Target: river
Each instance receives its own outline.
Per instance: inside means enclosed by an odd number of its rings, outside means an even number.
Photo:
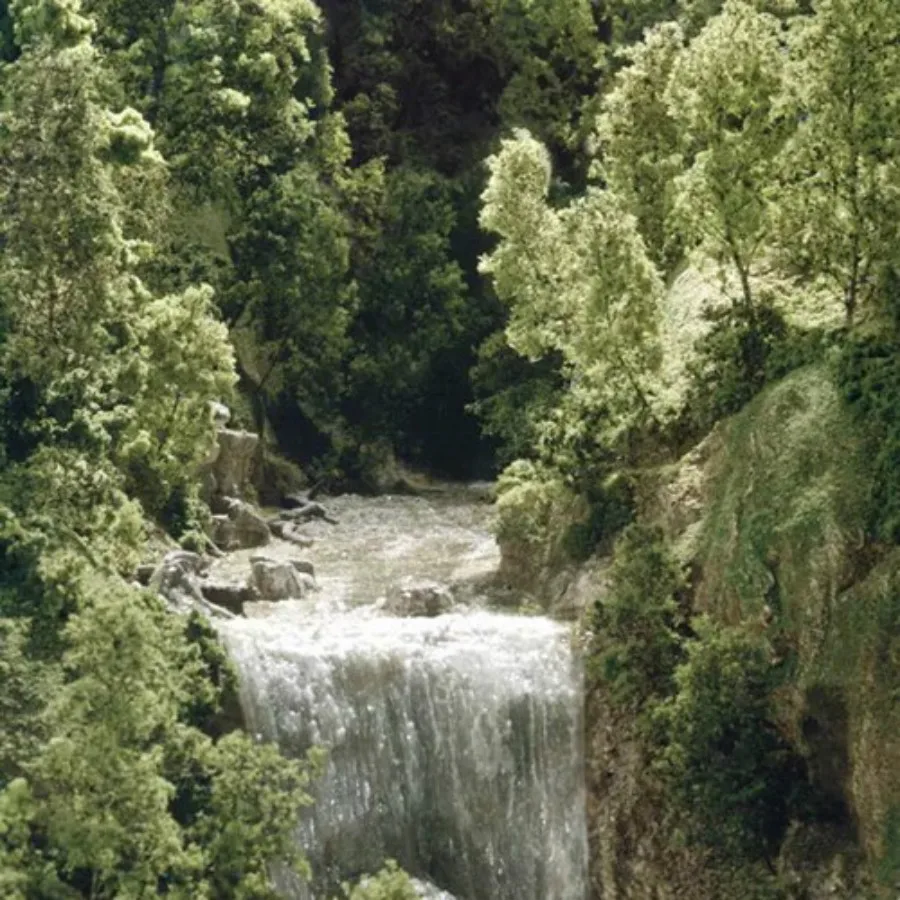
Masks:
[[[278,887],[293,900],[331,897],[340,880],[377,869],[390,857],[423,881],[423,896],[464,900],[584,900],[586,893],[586,838],[582,735],[582,686],[580,665],[571,647],[570,627],[541,616],[516,614],[498,608],[495,575],[500,556],[490,532],[491,507],[462,489],[426,497],[336,498],[327,505],[340,524],[311,524],[315,545],[301,554],[315,565],[319,591],[308,600],[261,606],[249,617],[222,624],[222,633],[241,674],[241,703],[248,726],[260,739],[276,741],[286,754],[301,756],[314,743],[328,750],[327,770],[314,786],[315,805],[301,815],[296,836],[312,863],[315,879],[311,888],[281,874]],[[381,608],[403,580],[427,578],[449,585],[461,603],[442,616],[417,618],[389,615]],[[298,556],[296,549],[279,542],[266,553]],[[228,564],[246,565],[240,554]]]

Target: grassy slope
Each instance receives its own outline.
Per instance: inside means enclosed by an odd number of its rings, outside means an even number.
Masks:
[[[774,613],[770,636],[793,673],[783,698],[785,725],[810,756],[814,775],[840,789],[871,860],[895,853],[885,840],[892,811],[900,807],[900,551],[883,556],[873,567],[873,555],[862,543],[870,473],[863,437],[849,415],[823,366],[800,370],[769,389],[723,427],[721,438],[705,466],[704,513],[693,543],[701,574],[697,595],[698,607],[729,623],[758,620],[766,603]]]

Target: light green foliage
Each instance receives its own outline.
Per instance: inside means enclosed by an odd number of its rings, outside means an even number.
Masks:
[[[96,896],[138,895],[154,886],[160,874],[179,862],[180,838],[177,823],[166,814],[173,789],[160,774],[161,748],[152,743],[175,726],[181,675],[171,664],[167,649],[177,633],[175,621],[154,620],[151,611],[99,581],[89,586],[90,605],[71,619],[66,632],[70,647],[62,662],[71,679],[50,701],[45,715],[53,738],[29,767],[29,779],[39,797],[32,822],[45,833],[63,871],[88,870],[93,873],[92,893]]]
[[[50,535],[54,544],[63,546],[75,542],[89,553],[91,561],[101,567],[125,574],[131,572],[139,561],[145,538],[145,523],[141,508],[124,492],[124,478],[107,461],[70,449],[45,446],[35,451],[26,463],[11,467],[0,481],[0,497],[24,519]]]
[[[504,551],[504,560],[536,576],[551,570],[568,559],[565,537],[567,528],[574,522],[583,520],[587,514],[586,503],[566,485],[558,474],[546,466],[519,459],[506,468],[499,478],[497,486],[497,538]]]
[[[739,0],[727,0],[722,13],[710,20],[677,60],[667,92],[667,103],[681,133],[688,169],[677,179],[673,221],[683,236],[737,275],[740,281],[739,302],[749,308],[755,306],[751,278],[771,229],[771,210],[766,191],[774,179],[775,161],[786,136],[777,102],[781,88],[784,53],[782,49],[779,20]]]
[[[273,747],[258,747],[243,735],[229,735],[214,742],[185,722],[183,716],[196,708],[196,698],[209,689],[210,670],[195,645],[185,641],[182,622],[165,611],[159,600],[125,588],[121,583],[94,575],[83,565],[76,611],[62,634],[67,649],[58,663],[44,662],[45,675],[31,683],[26,698],[23,673],[41,674],[39,666],[26,658],[21,641],[8,656],[14,698],[28,699],[15,709],[22,729],[13,743],[3,742],[1,810],[9,817],[0,824],[0,853],[6,853],[27,896],[113,898],[155,893],[163,881],[177,898],[233,898],[273,900],[265,866],[279,859],[306,870],[292,839],[298,807],[310,801],[305,792],[311,768],[282,758]],[[4,633],[15,642],[15,628],[4,626]],[[43,882],[56,884],[51,893],[40,889]],[[7,781],[23,772],[25,781]]]
[[[674,670],[682,655],[681,641],[675,630],[679,616],[676,594],[682,583],[681,573],[666,546],[661,530],[635,524],[628,527],[617,541],[609,578],[609,591],[597,600],[591,624],[594,636],[589,665],[609,686],[612,695],[618,703],[641,710],[652,699],[663,699],[672,692]]]
[[[504,141],[500,153],[490,159],[491,177],[483,196],[482,226],[502,236],[499,246],[482,261],[482,270],[492,276],[498,295],[511,306],[507,335],[511,347],[533,359],[554,350],[560,352],[607,412],[612,435],[653,413],[647,378],[660,363],[656,334],[662,285],[638,231],[636,222],[621,199],[610,192],[594,189],[558,212],[546,202],[552,171],[547,151],[527,133],[520,131],[514,139]]]
[[[364,877],[359,883],[352,887],[348,885],[343,885],[344,895],[348,900],[416,900],[419,896],[406,873],[398,867],[397,863],[392,860],[388,860],[383,868],[376,875]]]
[[[328,99],[326,61],[314,47],[320,25],[320,11],[308,0],[265,0],[261,4],[240,0],[224,3],[204,0],[200,2],[176,2],[171,15],[167,66],[157,126],[164,138],[164,151],[179,178],[203,195],[240,210],[249,188],[245,180],[295,155],[315,135],[309,110]]]
[[[14,779],[23,775],[22,765],[35,756],[42,741],[46,739],[46,729],[38,717],[46,698],[55,687],[51,667],[28,657],[26,621],[0,618],[0,684],[4,685],[0,697],[0,720],[4,723],[0,733],[0,792]]]
[[[895,51],[900,29],[900,8],[890,0],[822,0],[814,5],[815,15],[796,18],[791,30],[784,115],[797,120],[797,128],[782,157],[783,176],[778,188],[778,247],[784,266],[808,278],[821,278],[842,297],[848,322],[858,310],[871,306],[885,268],[896,264],[900,215],[900,152],[897,133],[900,120],[900,59]]]
[[[801,773],[771,719],[770,693],[774,683],[769,655],[763,642],[742,630],[723,628],[704,618],[695,623],[697,638],[686,643],[687,659],[675,672],[676,694],[656,709],[655,717],[666,738],[659,764],[672,800],[681,808],[688,837],[709,846],[734,860],[771,858],[787,828],[793,782]]]
[[[614,88],[602,99],[602,112],[597,122],[598,159],[594,164],[594,175],[603,178],[610,188],[625,200],[638,221],[640,231],[657,264],[666,268],[677,260],[678,247],[672,245],[670,218],[674,201],[674,180],[684,167],[678,121],[665,100],[665,95],[676,61],[684,47],[684,36],[677,23],[666,23],[648,31],[642,42],[625,48],[620,54],[627,65],[616,77]]]
[[[233,897],[238,900],[278,900],[279,895],[269,883],[267,865],[275,861],[288,865],[305,878],[309,876],[309,868],[297,845],[294,832],[299,808],[312,802],[306,791],[310,778],[310,768],[305,764],[282,757],[274,745],[255,745],[245,734],[233,733],[207,748],[205,756],[206,775],[213,781],[207,804],[189,830],[190,839],[204,850],[204,872],[203,887],[210,899]]]
[[[162,166],[149,127],[133,109],[113,116],[102,106],[100,59],[85,36],[72,46],[57,47],[47,35],[34,38],[18,61],[3,72],[7,99],[0,205],[6,244],[0,271],[7,328],[2,351],[3,376],[14,384],[30,384],[40,399],[31,412],[33,440],[54,443],[67,442],[98,458],[92,465],[103,472],[105,456],[131,477],[126,486],[151,515],[160,513],[173,489],[191,478],[213,440],[208,402],[228,395],[233,381],[233,358],[224,329],[213,319],[209,291],[197,289],[155,300],[138,277],[139,266],[151,248],[140,236],[130,236],[125,227],[141,217],[125,209],[137,198],[123,196],[119,172],[124,168],[154,172]],[[52,469],[31,464],[31,470],[49,478]],[[54,460],[65,469],[91,464]],[[138,486],[133,476],[138,468],[145,480]]]

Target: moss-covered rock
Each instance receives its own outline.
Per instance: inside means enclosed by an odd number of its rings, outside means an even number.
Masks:
[[[704,443],[678,463],[647,476],[640,495],[643,517],[663,525],[683,561],[692,567],[694,611],[707,612],[724,624],[754,623],[767,634],[775,650],[774,664],[783,667],[786,682],[776,699],[782,731],[808,760],[810,776],[846,854],[857,840],[871,871],[891,869],[896,840],[890,826],[900,801],[900,551],[887,552],[867,541],[865,530],[871,473],[865,438],[841,398],[825,365],[802,369],[766,390],[738,415],[720,425]]]

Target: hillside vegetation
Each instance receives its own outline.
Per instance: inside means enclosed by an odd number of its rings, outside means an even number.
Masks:
[[[211,520],[199,476],[216,442],[215,404],[230,404],[237,425],[263,435],[257,466],[274,501],[303,476],[317,489],[380,490],[399,460],[446,476],[499,477],[497,510],[505,573],[544,587],[587,560],[604,573],[585,612],[594,876],[596,896],[892,897],[900,880],[900,799],[896,783],[900,454],[900,5],[894,0],[406,0],[370,3],[300,0],[5,0],[0,8],[0,893],[7,898],[271,898],[267,866],[280,858],[303,871],[290,832],[316,762],[297,764],[240,734],[225,712],[236,676],[208,624],[174,616],[133,578],[164,532],[187,548],[210,549]],[[409,890],[402,874],[391,869],[359,891]]]

